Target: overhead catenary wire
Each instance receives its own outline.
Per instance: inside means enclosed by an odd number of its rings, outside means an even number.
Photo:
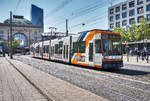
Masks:
[[[72,20],[74,20],[81,17],[80,17],[92,13],[98,9],[102,9],[104,6],[101,6],[107,2],[101,2],[101,3],[99,3],[97,2],[96,4],[94,3],[92,6],[90,6],[89,5],[83,8],[87,8],[82,10],[82,11],[77,11],[76,9],[74,12],[80,12],[75,15],[75,13],[74,13],[74,16],[70,15],[68,18],[70,20],[72,21]],[[63,20],[61,20],[61,22],[56,22],[55,25],[60,26],[64,25],[64,19]],[[90,19],[94,19],[94,17]],[[82,15],[81,13],[83,13]],[[88,6],[89,6],[89,7]],[[78,9],[79,10],[79,9]]]
[[[72,2],[72,0],[63,0],[63,2],[61,2],[61,4],[48,13],[46,14],[45,18],[46,20],[48,16],[51,15],[52,16],[59,11],[63,9],[61,8],[63,8],[68,5],[68,4]]]
[[[98,9],[100,9],[100,7],[106,2],[97,2],[99,1],[95,2],[86,6],[87,7],[83,7],[79,9],[77,9],[67,16],[66,16],[63,18],[61,19],[65,19],[66,17],[71,20],[78,18],[78,17],[86,15]]]
[[[97,21],[102,19],[105,15],[101,15],[103,16],[100,16],[94,19],[89,19],[84,22],[80,23],[77,24],[70,27],[71,28],[73,28],[78,27],[84,23],[84,25],[88,25],[89,24]]]
[[[61,16],[61,19],[56,21],[55,25],[57,26],[61,26],[64,25],[65,20],[66,18],[70,20],[71,22],[76,19],[79,18],[81,18],[81,16],[84,16],[88,14],[96,12],[98,9],[102,9],[103,7],[107,7],[103,5],[107,4],[106,5],[108,6],[110,4],[109,0],[105,0],[102,2],[97,1],[92,4],[93,5],[90,4],[84,7],[77,9],[72,12],[67,16],[65,15],[63,19]],[[93,23],[99,20],[99,18],[93,17],[89,19],[96,19],[92,21],[83,21],[80,23],[74,25],[69,28],[73,27],[71,28],[76,27],[82,25],[84,22],[86,25],[90,25],[90,23]],[[103,18],[101,16],[98,17]],[[115,1],[117,0],[112,0]],[[107,12],[106,10],[105,12]]]
[[[93,11],[100,8],[97,8],[101,6],[106,2],[101,2],[103,3],[99,2],[99,0],[95,2],[90,4],[85,7],[80,8],[73,11],[72,13],[67,16],[65,15],[62,19],[61,17],[60,21],[55,22],[58,23],[56,22],[60,23],[65,22],[63,21],[67,18],[71,20],[79,17],[80,16],[82,16],[88,14]],[[57,19],[60,18],[59,16]]]
[[[19,6],[21,2],[21,0],[18,0],[17,4],[13,12],[16,13],[16,11],[17,11]]]

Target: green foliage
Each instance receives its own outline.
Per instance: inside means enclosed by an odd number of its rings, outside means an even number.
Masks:
[[[19,47],[20,44],[17,40],[13,40],[12,43],[12,49],[15,50]],[[9,48],[11,48],[11,42],[9,40]],[[7,45],[8,45],[8,41],[4,43],[6,44]]]
[[[120,33],[121,37],[121,41],[124,42],[128,40],[129,40],[128,34],[126,33],[128,33],[125,29],[118,27],[117,27],[112,31],[114,32],[116,32]]]
[[[146,39],[150,39],[150,29],[149,22],[144,18],[141,23],[139,27],[139,32],[140,30],[141,35],[139,40]]]
[[[126,41],[129,42],[139,41],[145,39],[150,39],[150,22],[146,21],[146,19],[144,18],[139,26],[138,27],[135,23],[131,25],[129,29],[127,30],[123,29],[125,28],[116,27],[113,31],[114,32],[119,32],[121,36],[121,41],[124,42]]]

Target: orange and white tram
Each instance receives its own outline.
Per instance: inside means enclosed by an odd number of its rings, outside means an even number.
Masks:
[[[65,62],[71,64],[73,64],[85,66],[100,68],[109,69],[109,68],[114,69],[112,68],[117,69],[123,66],[123,62],[122,49],[120,39],[120,34],[118,33],[114,33],[110,31],[106,30],[101,30],[96,29],[88,31],[81,32],[81,33],[65,37],[59,38],[52,40],[45,41],[33,44],[31,53],[33,57],[37,57],[45,59],[50,60]]]

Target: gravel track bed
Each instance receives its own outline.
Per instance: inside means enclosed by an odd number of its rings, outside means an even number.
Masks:
[[[112,101],[148,101],[150,100],[149,95],[150,97],[150,83],[148,84],[143,83],[121,78],[123,74],[116,74],[115,72],[111,73],[112,72],[94,70],[76,67],[76,66],[65,65],[63,64],[46,61],[23,56],[20,57],[16,56],[15,59],[21,61],[34,67],[50,74],[54,76],[67,81],[82,88],[86,89],[100,96],[102,96]],[[116,75],[120,77],[114,77],[116,76]],[[127,74],[127,77],[129,77],[132,75],[128,76]]]

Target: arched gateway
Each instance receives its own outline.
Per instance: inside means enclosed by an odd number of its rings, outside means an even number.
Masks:
[[[21,33],[17,33],[13,35],[13,38],[19,42],[19,48],[22,48],[27,47],[27,42],[28,44],[27,37],[26,38],[25,34]]]

